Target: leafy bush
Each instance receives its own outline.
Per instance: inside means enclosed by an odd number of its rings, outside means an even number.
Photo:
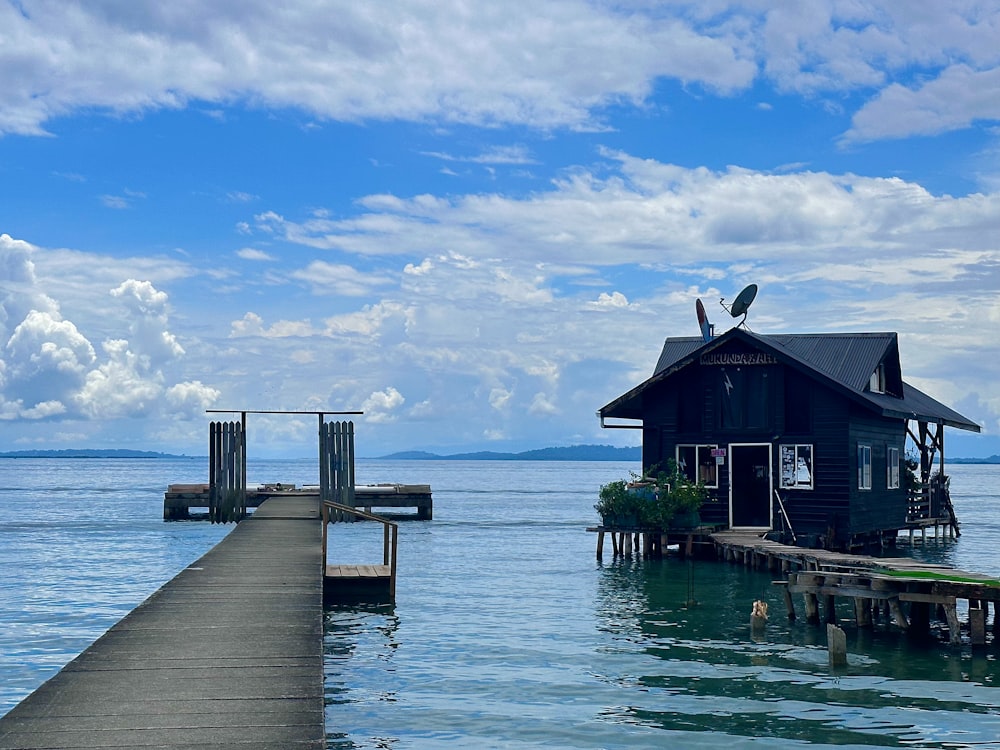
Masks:
[[[601,486],[598,503],[594,506],[606,526],[616,526],[639,525],[652,528],[667,529],[675,518],[696,513],[709,496],[703,483],[693,481],[682,474],[675,462],[671,460],[664,471],[651,471],[645,478],[632,473],[630,479],[617,480]]]

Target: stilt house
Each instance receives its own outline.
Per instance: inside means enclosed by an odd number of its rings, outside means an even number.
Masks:
[[[737,326],[716,337],[667,338],[652,377],[598,410],[602,426],[642,428],[644,472],[665,466],[671,458],[690,478],[704,481],[712,499],[701,510],[702,523],[781,533],[783,541],[842,550],[880,542],[921,519],[948,514],[957,527],[944,480],[944,426],[979,432],[979,425],[903,381],[896,333],[870,333],[759,335]],[[919,485],[908,492],[905,448],[910,435],[920,464],[913,473]],[[936,494],[930,489],[935,475],[942,480]]]

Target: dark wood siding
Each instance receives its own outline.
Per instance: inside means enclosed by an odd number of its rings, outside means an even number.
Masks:
[[[905,523],[906,501],[904,488],[888,490],[886,472],[887,447],[896,447],[902,457],[906,430],[901,420],[883,418],[854,404],[847,396],[797,368],[776,364],[754,364],[743,367],[692,363],[649,391],[644,395],[643,468],[663,467],[676,456],[676,445],[715,445],[726,449],[732,443],[771,444],[773,481],[782,498],[795,533],[807,544],[810,537],[824,537],[830,546],[846,546],[854,535],[901,528]],[[780,446],[790,444],[811,445],[813,488],[780,488]],[[709,490],[713,499],[702,510],[703,521],[724,526],[729,523],[729,456],[719,468],[719,488]],[[857,443],[872,446],[872,490],[857,490]],[[728,396],[726,374],[734,387],[742,390],[743,401],[722,403]],[[780,526],[775,509],[775,525]]]
[[[809,387],[809,421],[812,431],[798,431],[784,434],[779,442],[811,444],[813,448],[813,475],[814,485],[812,490],[786,490],[782,491],[793,528],[797,534],[826,535],[831,530],[847,524],[850,500],[849,492],[845,483],[850,469],[845,465],[843,447],[848,431],[848,406],[845,399],[827,388],[808,380],[785,388],[784,392]],[[789,370],[786,374],[786,384],[792,380],[806,380],[802,374]]]
[[[901,456],[904,448],[905,426],[901,420],[881,419],[859,409],[854,409],[851,414],[851,425],[846,450],[852,471],[849,480],[851,491],[850,534],[860,534],[880,530],[898,529],[904,527],[907,505],[905,488],[889,489],[887,485],[887,452],[889,447],[897,447]],[[871,490],[858,489],[858,444],[871,446]]]

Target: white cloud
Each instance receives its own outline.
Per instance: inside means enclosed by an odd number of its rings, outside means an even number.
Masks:
[[[933,135],[952,130],[968,127],[978,120],[1000,121],[1000,67],[984,70],[976,70],[961,64],[948,67],[933,79],[913,88],[895,82],[881,90],[877,96],[866,104],[853,116],[851,129],[845,135],[845,141],[875,140],[886,138],[899,138],[914,135]]]
[[[501,411],[507,407],[513,395],[512,391],[502,388],[494,388],[490,390],[488,400],[491,407],[496,410]]]
[[[392,283],[388,276],[380,274],[364,273],[349,265],[331,263],[317,260],[310,263],[306,268],[291,273],[290,277],[306,284],[311,288],[315,295],[363,296],[371,292],[374,288]]]
[[[47,120],[82,107],[124,112],[184,106],[188,101],[227,102],[239,96],[274,107],[296,106],[323,119],[432,119],[479,124],[526,122],[541,126],[593,126],[589,109],[603,103],[644,98],[656,76],[669,76],[724,91],[747,86],[754,74],[754,62],[741,56],[734,41],[709,29],[695,30],[682,17],[622,10],[571,0],[543,4],[516,2],[501,6],[479,5],[471,14],[456,1],[431,4],[394,3],[373,7],[339,4],[335,11],[303,0],[283,5],[211,3],[180,9],[140,0],[121,7],[71,5],[25,0],[25,14],[14,4],[0,5],[0,131],[39,134]],[[102,39],[98,46],[84,40]]]
[[[1000,7],[974,2],[841,2],[837,0],[776,4],[755,1],[609,5],[567,0],[546,3],[510,2],[501,6],[477,5],[471,13],[456,0],[427,5],[398,0],[373,7],[340,4],[334,13],[307,0],[290,0],[282,5],[206,3],[191,8],[138,0],[125,6],[56,3],[45,0],[0,4],[0,132],[40,134],[49,120],[82,109],[123,113],[184,106],[191,101],[225,104],[238,99],[273,108],[295,107],[323,120],[400,119],[478,124],[525,124],[540,128],[602,128],[601,107],[624,102],[643,105],[659,78],[672,79],[725,95],[746,89],[762,75],[786,91],[810,94],[851,91],[881,92],[851,130],[857,138],[962,126],[980,118],[997,118],[995,89]],[[526,163],[518,145],[478,157],[484,163]],[[906,112],[927,112],[929,123],[906,118],[888,105],[901,101]],[[101,196],[107,206],[126,208],[135,194]],[[225,197],[232,202],[251,202],[257,196],[233,190]],[[944,105],[949,92],[957,96],[951,113]],[[878,111],[890,114],[888,123],[878,123]]]
[[[132,316],[129,327],[131,337],[130,342],[133,350],[146,357],[155,365],[184,354],[184,350],[178,342],[176,336],[167,329],[168,322],[167,295],[157,289],[148,281],[138,281],[134,279],[128,279],[110,292],[112,296],[121,300]]]
[[[558,414],[559,410],[548,394],[540,392],[535,394],[528,409],[529,414],[534,415],[544,415],[549,416]]]
[[[316,331],[308,321],[294,321],[280,320],[268,327],[264,326],[263,318],[258,314],[248,311],[241,320],[232,321],[230,334],[231,338],[252,337],[272,338],[303,337],[313,335]]]
[[[618,291],[615,291],[610,295],[605,292],[600,293],[598,300],[587,303],[597,308],[623,308],[629,306],[629,301],[625,295]]]
[[[244,260],[259,261],[273,261],[276,259],[267,253],[258,249],[247,247],[236,250],[236,255]]]
[[[397,413],[406,400],[395,387],[389,386],[383,390],[371,393],[363,403],[361,409],[365,414],[365,421],[372,423],[382,423],[396,420]]]
[[[85,383],[76,396],[76,400],[82,413],[90,418],[103,419],[129,417],[147,417],[154,411],[163,389],[158,377],[149,378],[148,369],[137,355],[129,350],[129,342],[119,339],[105,341],[102,346],[107,357],[106,361],[87,374]]]
[[[127,279],[102,296],[118,306],[114,314],[98,312],[106,304],[99,291],[109,271],[99,256],[63,251],[46,251],[0,234],[0,265],[6,273],[0,281],[0,406],[0,417],[6,420],[20,419],[32,421],[58,419],[104,420],[167,413],[173,418],[188,414],[219,397],[219,391],[196,380],[171,385],[166,370],[186,353],[169,327],[168,296],[148,281]],[[50,288],[68,292],[75,310],[89,311],[88,325],[100,320],[102,328],[127,329],[128,339],[116,335],[103,340],[99,353],[77,323],[64,317],[60,305],[45,290]],[[79,268],[79,275],[67,280],[63,272],[68,267]],[[125,260],[114,265],[120,270],[134,264]],[[134,266],[148,265],[143,260]]]
[[[555,183],[553,190],[523,200],[495,194],[462,195],[446,201],[379,196],[367,202],[374,210],[346,229],[337,222],[323,223],[321,237],[309,233],[318,228],[286,221],[285,240],[313,247],[321,244],[365,256],[403,249],[441,264],[475,264],[497,257],[528,261],[544,257],[552,267],[610,265],[629,263],[691,265],[700,257],[726,257],[732,262],[825,257],[834,250],[839,261],[870,258],[873,253],[899,252],[922,253],[942,247],[975,247],[983,244],[984,232],[1000,230],[1000,195],[934,196],[920,185],[897,178],[877,178],[816,172],[773,174],[736,167],[715,171],[703,168],[690,169],[610,151],[604,155],[618,164],[619,170],[604,178],[581,172]],[[494,286],[511,299],[548,299],[551,294],[540,277],[509,279],[502,267],[496,268]],[[339,265],[315,267],[315,284],[328,275],[331,288],[342,276],[348,292],[368,287],[367,275],[355,283],[354,275]],[[416,274],[411,266],[404,283],[430,289],[428,267]],[[311,276],[312,267],[298,276]]]
[[[24,404],[28,410],[44,402],[65,402],[67,396],[82,385],[89,368],[96,359],[94,348],[72,322],[63,320],[47,312],[31,311],[15,328],[5,347],[7,366],[5,381],[5,397]]]
[[[165,390],[165,397],[171,411],[179,417],[193,419],[203,416],[206,410],[214,405],[222,394],[218,389],[207,386],[199,380],[176,383]]]

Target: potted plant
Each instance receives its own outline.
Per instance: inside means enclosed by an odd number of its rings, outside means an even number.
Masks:
[[[667,465],[667,470],[656,473],[654,479],[657,489],[656,508],[651,519],[655,526],[662,528],[683,529],[697,527],[700,523],[700,508],[708,497],[708,492],[703,482],[691,480],[681,472],[676,463],[671,460]]]
[[[637,476],[633,475],[632,480],[616,480],[602,486],[599,493],[599,499],[594,507],[602,518],[602,525],[610,527],[636,527],[645,522],[645,506],[651,505],[652,492],[636,481]]]

